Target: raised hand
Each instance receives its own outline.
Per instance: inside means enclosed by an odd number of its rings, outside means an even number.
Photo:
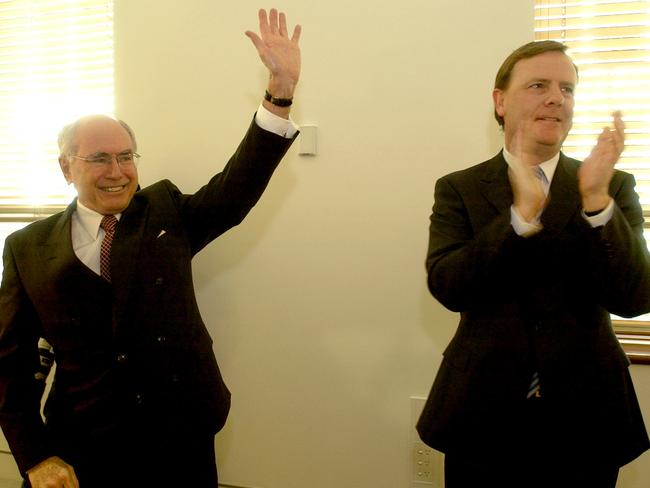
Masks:
[[[605,127],[599,136],[597,143],[589,155],[583,162],[578,170],[579,189],[582,199],[583,209],[588,212],[602,210],[608,205],[610,198],[608,191],[609,186],[614,170],[614,166],[618,160],[624,148],[624,125],[621,112],[617,111],[613,114],[613,129]]]
[[[292,98],[294,90],[300,76],[301,62],[301,56],[299,42],[301,31],[301,25],[295,25],[292,37],[288,36],[286,17],[284,13],[280,13],[275,9],[271,9],[268,16],[264,9],[259,9],[259,35],[249,30],[245,33],[251,40],[255,46],[262,61],[269,70],[270,76],[268,91],[275,98]]]

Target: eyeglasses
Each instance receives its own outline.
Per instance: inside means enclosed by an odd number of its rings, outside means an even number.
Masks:
[[[113,161],[114,156],[120,167],[127,167],[137,165],[141,156],[137,153],[133,152],[126,152],[112,155],[110,154],[100,154],[88,157],[84,157],[75,155],[70,155],[71,157],[83,160],[92,165],[98,167],[104,167],[111,166]]]

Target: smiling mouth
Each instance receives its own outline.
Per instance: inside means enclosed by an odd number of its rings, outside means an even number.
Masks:
[[[102,187],[100,189],[105,192],[114,193],[112,192],[117,192],[121,191],[126,188],[126,185],[122,185],[118,186]]]

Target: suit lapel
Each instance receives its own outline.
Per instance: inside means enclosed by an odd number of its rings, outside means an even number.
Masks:
[[[33,259],[37,264],[34,269],[38,269],[39,275],[38,279],[43,282],[45,287],[52,287],[52,296],[57,296],[56,305],[58,312],[52,311],[53,316],[58,313],[67,320],[78,320],[85,305],[79,299],[87,285],[83,278],[84,274],[78,272],[79,269],[83,270],[85,266],[77,257],[73,248],[71,231],[73,214],[76,209],[76,198],[55,221],[48,235],[43,242],[37,244]],[[93,273],[89,269],[87,273]]]
[[[71,233],[71,221],[72,215],[76,208],[76,198],[60,216],[56,222],[47,240],[40,245],[40,251],[35,258],[42,260],[43,264],[42,268],[45,277],[56,277],[62,275],[78,260],[73,249]]]
[[[580,209],[581,203],[581,199],[577,185],[577,165],[573,164],[567,157],[560,153],[560,158],[550,188],[550,200],[548,205],[541,217],[541,223],[547,231],[555,233],[559,232],[564,228],[575,213]]]
[[[480,179],[480,187],[482,195],[502,214],[508,213],[513,201],[513,197],[508,174],[508,167],[503,156],[501,151],[493,158],[486,163],[484,173]]]

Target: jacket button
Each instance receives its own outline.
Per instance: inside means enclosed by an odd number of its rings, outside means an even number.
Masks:
[[[164,279],[161,277],[157,277],[155,281],[155,285],[162,285],[164,283]]]
[[[143,395],[139,393],[135,395],[135,402],[137,405],[141,405],[143,402]]]
[[[127,354],[121,353],[123,354],[118,354],[116,359],[118,363],[125,363],[128,359],[128,358]]]
[[[160,344],[161,344],[165,343],[167,339],[166,336],[162,335],[157,337],[156,336],[156,341]]]

